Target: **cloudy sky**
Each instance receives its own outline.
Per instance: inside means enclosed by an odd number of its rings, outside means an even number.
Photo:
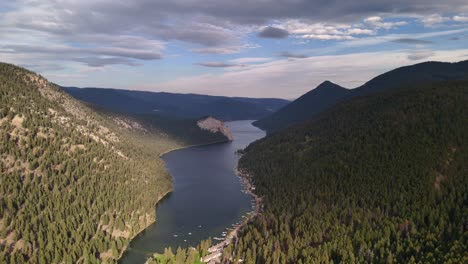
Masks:
[[[17,64],[38,72],[59,85],[87,87],[108,87],[129,89],[239,96],[294,98],[313,88],[324,80],[330,80],[351,89],[379,74],[396,67],[430,60],[445,61],[468,60],[468,0],[364,0],[348,1],[326,0],[113,0],[13,0],[0,2],[0,61]]]

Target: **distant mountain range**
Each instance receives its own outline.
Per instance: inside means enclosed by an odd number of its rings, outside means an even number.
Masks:
[[[409,66],[401,67],[378,76],[359,87],[354,89],[346,89],[338,85],[328,81],[321,84],[316,88],[310,91],[278,111],[253,123],[255,125],[271,133],[312,118],[313,116],[330,108],[330,107],[343,100],[358,96],[363,96],[399,87],[439,81],[460,80],[468,80],[468,60],[456,63],[432,62],[427,62]]]
[[[149,114],[156,113],[160,115],[172,116],[186,118],[198,118],[210,115],[225,121],[236,120],[260,119],[273,113],[290,102],[283,99],[230,97],[201,95],[195,94],[180,94],[161,92],[155,92],[124,90],[101,88],[89,88],[61,87],[68,93],[74,97],[87,103],[107,109],[116,112],[140,114]]]

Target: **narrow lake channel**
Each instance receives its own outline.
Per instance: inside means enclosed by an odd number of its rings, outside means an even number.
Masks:
[[[222,233],[233,224],[241,221],[243,215],[252,210],[252,197],[242,192],[242,187],[234,170],[238,162],[238,157],[234,152],[239,149],[244,148],[252,142],[265,136],[265,132],[251,125],[252,121],[235,121],[226,123],[232,131],[234,138],[233,142],[188,148],[171,152],[162,157],[174,181],[174,191],[159,203],[156,209],[156,222],[148,228],[133,240],[119,263],[124,264],[133,264],[144,263],[151,253],[162,252],[167,247],[172,247],[174,252],[178,246],[184,247],[196,245],[202,240],[212,237],[223,238]]]

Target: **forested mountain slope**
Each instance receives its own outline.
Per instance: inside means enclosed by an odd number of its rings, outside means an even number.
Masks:
[[[37,74],[12,65],[0,63],[0,263],[96,263],[104,261],[113,263],[133,236],[155,220],[155,203],[172,188],[171,179],[158,156],[162,152],[191,143],[208,143],[226,138],[219,135],[211,137],[210,132],[198,130],[190,140],[178,140],[171,135],[143,126],[134,119],[122,115],[109,117],[97,112],[77,101]],[[197,127],[195,123],[186,127]]]
[[[414,87],[404,87],[366,97],[355,98],[315,117],[309,122],[290,128],[259,141],[249,146],[240,161],[239,167],[251,175],[258,194],[264,198],[264,212],[243,230],[235,248],[232,244],[224,251],[224,258],[235,264],[241,258],[247,263],[381,263],[466,263],[468,259],[467,201],[468,181],[468,82],[440,82]]]
[[[255,125],[271,133],[312,118],[319,113],[328,110],[334,105],[343,100],[358,96],[363,96],[378,92],[401,87],[407,85],[414,85],[431,82],[439,81],[468,80],[468,61],[462,61],[457,63],[435,62],[426,62],[398,68],[380,75],[374,78],[358,88],[348,90],[330,82],[326,82],[274,113],[255,122]]]
[[[290,102],[282,99],[264,98],[251,98],[233,97],[213,96],[193,94],[180,94],[161,92],[152,92],[112,89],[63,87],[63,89],[76,98],[97,106],[105,108],[116,112],[144,114],[156,114],[184,118],[198,118],[206,116],[213,116],[224,121],[258,119],[264,117],[276,111]]]
[[[270,133],[279,130],[281,130],[291,125],[305,120],[317,113],[324,111],[331,105],[335,104],[350,93],[350,90],[344,88],[329,81],[325,81],[314,89],[303,95],[289,104],[285,106],[278,111],[258,121],[254,122],[254,125]]]

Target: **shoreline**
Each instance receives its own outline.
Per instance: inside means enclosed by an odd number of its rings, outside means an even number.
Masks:
[[[157,218],[156,214],[154,220],[150,222],[143,228],[137,232],[136,231],[135,235],[128,239],[131,241],[125,246],[122,249],[117,259],[114,259],[118,262],[116,263],[119,263],[121,259],[129,247],[132,241],[142,233],[150,226],[155,223],[156,223],[156,216]],[[154,207],[157,207],[158,203],[171,193],[173,192],[173,188],[172,188],[168,190],[159,198],[158,199],[154,205]]]
[[[231,229],[225,238],[220,242],[211,246],[208,250],[211,253],[200,260],[207,263],[221,263],[221,259],[224,248],[236,241],[238,237],[239,232],[256,217],[260,214],[263,207],[262,198],[254,193],[255,187],[251,180],[252,176],[248,172],[241,170],[237,167],[235,169],[235,173],[241,180],[241,184],[245,193],[253,197],[255,201],[255,206],[252,211],[249,212],[244,215],[245,219],[238,225]]]
[[[225,139],[227,140],[222,140],[209,143],[200,144],[196,144],[179,147],[172,149],[166,151],[159,154],[159,158],[161,158],[165,155],[175,151],[183,150],[189,148],[197,147],[208,146],[217,144],[233,142],[230,140]]]

